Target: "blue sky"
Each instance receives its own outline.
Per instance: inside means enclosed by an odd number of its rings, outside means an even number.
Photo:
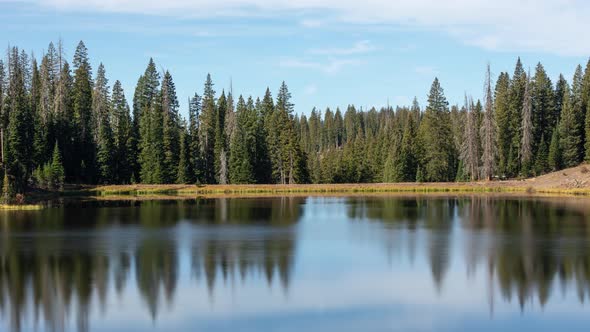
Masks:
[[[322,109],[353,104],[364,107],[409,104],[414,96],[424,105],[430,85],[435,76],[439,77],[450,103],[462,103],[464,92],[478,98],[482,95],[485,66],[490,61],[494,77],[501,71],[512,72],[517,56],[521,56],[525,66],[533,70],[537,62],[541,61],[554,82],[560,72],[570,79],[577,64],[585,65],[590,53],[590,4],[585,1],[571,0],[458,0],[448,1],[426,0],[366,0],[361,2],[350,0],[170,0],[164,1],[118,0],[0,0],[0,46],[15,45],[40,55],[50,41],[62,39],[69,59],[80,39],[85,40],[94,69],[103,61],[111,84],[117,79],[122,81],[128,101],[132,97],[134,85],[152,56],[160,69],[171,70],[184,113],[187,98],[195,92],[201,93],[206,74],[211,72],[217,91],[228,88],[232,80],[234,92],[261,97],[267,85],[275,95],[281,80],[287,81],[298,113],[307,113],[315,106]]]

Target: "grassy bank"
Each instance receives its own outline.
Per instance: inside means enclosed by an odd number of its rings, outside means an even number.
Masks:
[[[207,185],[203,186],[189,185],[128,185],[100,186],[82,190],[77,194],[95,196],[112,196],[131,195],[135,196],[150,195],[206,196],[219,195],[276,195],[311,194],[315,195],[389,193],[507,193],[542,194],[590,195],[590,189],[534,188],[521,181],[508,181],[505,182],[442,183],[425,183],[421,184],[411,183],[377,184],[325,184],[303,185]]]
[[[471,182],[461,183],[456,182],[442,183],[381,183],[359,184],[310,184],[288,185],[163,185],[117,185],[95,186],[73,185],[66,186],[66,190],[59,192],[54,192],[39,190],[33,190],[26,195],[27,205],[0,205],[0,210],[33,210],[42,208],[45,203],[61,199],[119,200],[184,199],[196,197],[248,197],[281,196],[336,196],[409,194],[410,195],[440,195],[451,194],[455,195],[486,194],[528,196],[590,196],[590,172],[585,164],[580,166],[524,180],[490,181]]]
[[[39,210],[43,209],[43,205],[37,204],[24,204],[20,205],[6,204],[0,204],[0,211],[28,211]]]

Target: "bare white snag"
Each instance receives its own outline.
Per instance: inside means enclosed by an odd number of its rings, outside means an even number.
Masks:
[[[491,84],[491,79],[490,66],[488,63],[487,67],[484,88],[484,113],[481,130],[480,128],[482,144],[482,179],[491,180],[496,169],[496,158],[497,150],[496,146],[497,142],[497,129],[494,115],[493,104],[493,98]]]
[[[522,137],[520,154],[521,158],[521,163],[524,165],[528,164],[532,159],[532,146],[533,134],[532,111],[532,106],[530,88],[530,73],[526,81],[522,113],[522,123],[521,125]]]

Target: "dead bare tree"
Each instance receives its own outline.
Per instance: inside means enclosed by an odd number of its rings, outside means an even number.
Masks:
[[[460,157],[463,162],[466,171],[469,176],[471,181],[475,181],[478,180],[480,164],[479,155],[479,146],[477,134],[477,121],[474,109],[473,99],[470,96],[469,100],[466,95],[465,98],[466,121],[463,141],[461,147],[461,153]]]
[[[496,170],[497,140],[497,127],[494,114],[491,81],[490,65],[488,63],[487,67],[484,88],[484,113],[481,130],[480,128],[482,144],[482,178],[489,180],[491,180]]]
[[[530,72],[526,81],[523,104],[521,130],[522,134],[521,149],[520,148],[521,163],[523,166],[523,172],[528,172],[532,159],[532,146],[533,134],[532,111],[532,107],[530,85]]]

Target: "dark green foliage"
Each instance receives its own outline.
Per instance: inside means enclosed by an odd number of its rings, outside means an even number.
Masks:
[[[561,169],[562,162],[561,158],[560,137],[559,130],[557,127],[553,132],[549,149],[548,158],[548,165],[551,171],[556,171]]]
[[[62,190],[64,185],[65,177],[65,170],[61,158],[61,154],[57,141],[54,145],[52,156],[50,160],[42,166],[38,166],[33,173],[33,178],[37,186],[44,189],[51,190]]]
[[[63,189],[63,186],[65,178],[65,173],[61,158],[61,154],[57,142],[54,147],[51,162],[51,176],[53,184],[53,189]]]
[[[203,183],[215,183],[216,174],[215,173],[215,142],[216,116],[217,112],[216,105],[215,92],[213,88],[213,83],[209,74],[208,74],[206,79],[202,103],[201,113],[199,119],[199,142],[201,151],[201,158],[202,164],[201,171]]]
[[[163,183],[173,183],[177,181],[180,147],[180,121],[178,111],[179,103],[176,94],[176,89],[171,75],[167,70],[162,81],[162,113],[163,118],[162,131],[162,142],[164,158],[162,172],[162,179]]]
[[[179,154],[178,165],[178,169],[176,179],[176,183],[181,184],[187,184],[192,182],[194,175],[192,172],[193,168],[191,167],[190,158],[190,135],[186,123],[182,123],[180,131]]]
[[[73,139],[73,154],[76,158],[73,162],[75,166],[73,175],[76,180],[87,183],[91,183],[95,180],[94,173],[94,156],[95,146],[93,142],[92,113],[92,85],[93,87],[91,68],[89,61],[86,47],[81,40],[76,50],[73,63],[74,67],[74,79],[72,91],[73,107],[73,128],[75,128],[75,133]]]
[[[130,110],[120,81],[116,81],[110,91],[104,66],[99,64],[94,80],[86,46],[80,41],[75,52],[71,70],[60,44],[50,44],[38,63],[16,48],[11,48],[5,61],[0,61],[0,127],[4,134],[5,161],[3,165],[7,190],[12,194],[25,191],[30,183],[49,189],[60,189],[65,181],[83,183],[272,183],[291,184],[311,182],[322,183],[457,181],[536,175],[576,165],[584,159],[590,160],[590,60],[584,73],[581,67],[576,68],[571,90],[562,75],[554,87],[540,62],[531,78],[526,75],[519,58],[512,78],[506,73],[501,73],[493,90],[488,66],[482,102],[469,100],[465,107],[449,106],[438,79],[433,81],[425,111],[421,111],[416,99],[410,107],[389,107],[364,109],[349,105],[344,113],[336,107],[296,114],[288,86],[282,82],[274,101],[268,87],[262,99],[239,97],[234,111],[234,96],[231,86],[217,97],[210,74],[206,80],[202,98],[196,94],[189,100],[187,120],[183,120],[172,74],[164,69],[161,77],[152,59],[138,80]]]
[[[534,171],[536,176],[546,173],[550,170],[548,158],[549,154],[548,147],[543,135],[538,146],[537,153],[535,158],[535,162]]]
[[[113,86],[111,105],[111,113],[110,117],[114,140],[114,178],[117,183],[130,183],[133,171],[134,160],[131,159],[135,156],[133,148],[136,146],[133,134],[133,125],[128,104],[127,104],[121,82],[117,80]]]
[[[392,158],[388,160],[393,160],[393,176],[388,180],[395,182],[414,182],[416,178],[416,166],[417,162],[415,152],[416,136],[417,132],[413,117],[413,116],[409,114],[401,142],[400,152],[397,158]]]
[[[164,178],[163,173],[164,152],[163,143],[163,125],[162,96],[159,87],[159,82],[160,76],[156,70],[155,64],[151,58],[146,70],[140,83],[136,89],[141,91],[135,93],[138,95],[137,106],[140,110],[138,115],[139,119],[139,156],[140,174],[141,182],[154,184],[163,182]]]
[[[217,102],[217,107],[215,113],[214,131],[215,135],[214,148],[214,165],[216,182],[220,184],[226,184],[228,180],[228,174],[227,159],[228,155],[227,138],[225,127],[225,121],[228,110],[228,105],[224,90]]]
[[[202,183],[203,181],[203,177],[201,153],[202,153],[200,145],[199,134],[199,118],[201,110],[201,99],[199,95],[195,93],[195,94],[189,101],[189,111],[188,140],[189,138],[188,147],[190,156],[188,162],[188,171],[191,176],[192,177],[186,180],[190,183],[195,183],[193,182]]]
[[[33,130],[34,130],[29,100],[26,88],[27,67],[25,63],[26,59],[22,57],[17,48],[11,48],[10,53],[9,67],[11,75],[8,84],[7,98],[6,106],[9,113],[9,122],[7,128],[7,148],[5,152],[7,169],[8,174],[12,177],[12,188],[17,192],[22,192],[26,189],[27,181],[33,166],[33,151],[31,143],[34,135]]]
[[[510,149],[513,135],[514,135],[511,124],[511,117],[509,99],[510,78],[508,73],[501,73],[497,80],[495,88],[495,99],[494,103],[498,133],[498,150],[499,162],[498,166],[500,175],[507,175],[508,171],[508,166],[511,162],[510,157]]]
[[[257,121],[256,112],[253,105],[247,106],[242,96],[240,96],[236,108],[237,123],[236,132],[232,138],[230,146],[230,158],[229,162],[230,168],[230,182],[234,184],[242,184],[255,182],[255,177],[254,170],[256,161],[255,157],[257,141]]]
[[[455,178],[456,164],[455,150],[450,122],[450,114],[447,101],[439,81],[435,78],[428,97],[428,105],[420,125],[419,136],[422,152],[419,163],[420,163],[425,181],[439,182],[440,181],[453,181]]]
[[[561,166],[566,167],[572,167],[577,165],[581,161],[580,154],[580,141],[581,143],[580,123],[575,108],[575,98],[571,95],[567,87],[564,97],[561,115],[561,119],[558,127],[559,133],[559,143],[561,154]]]
[[[106,184],[114,183],[116,179],[116,152],[110,120],[106,115],[103,115],[104,119],[100,121],[98,132],[98,139],[96,160],[97,162],[99,174],[99,182]]]

